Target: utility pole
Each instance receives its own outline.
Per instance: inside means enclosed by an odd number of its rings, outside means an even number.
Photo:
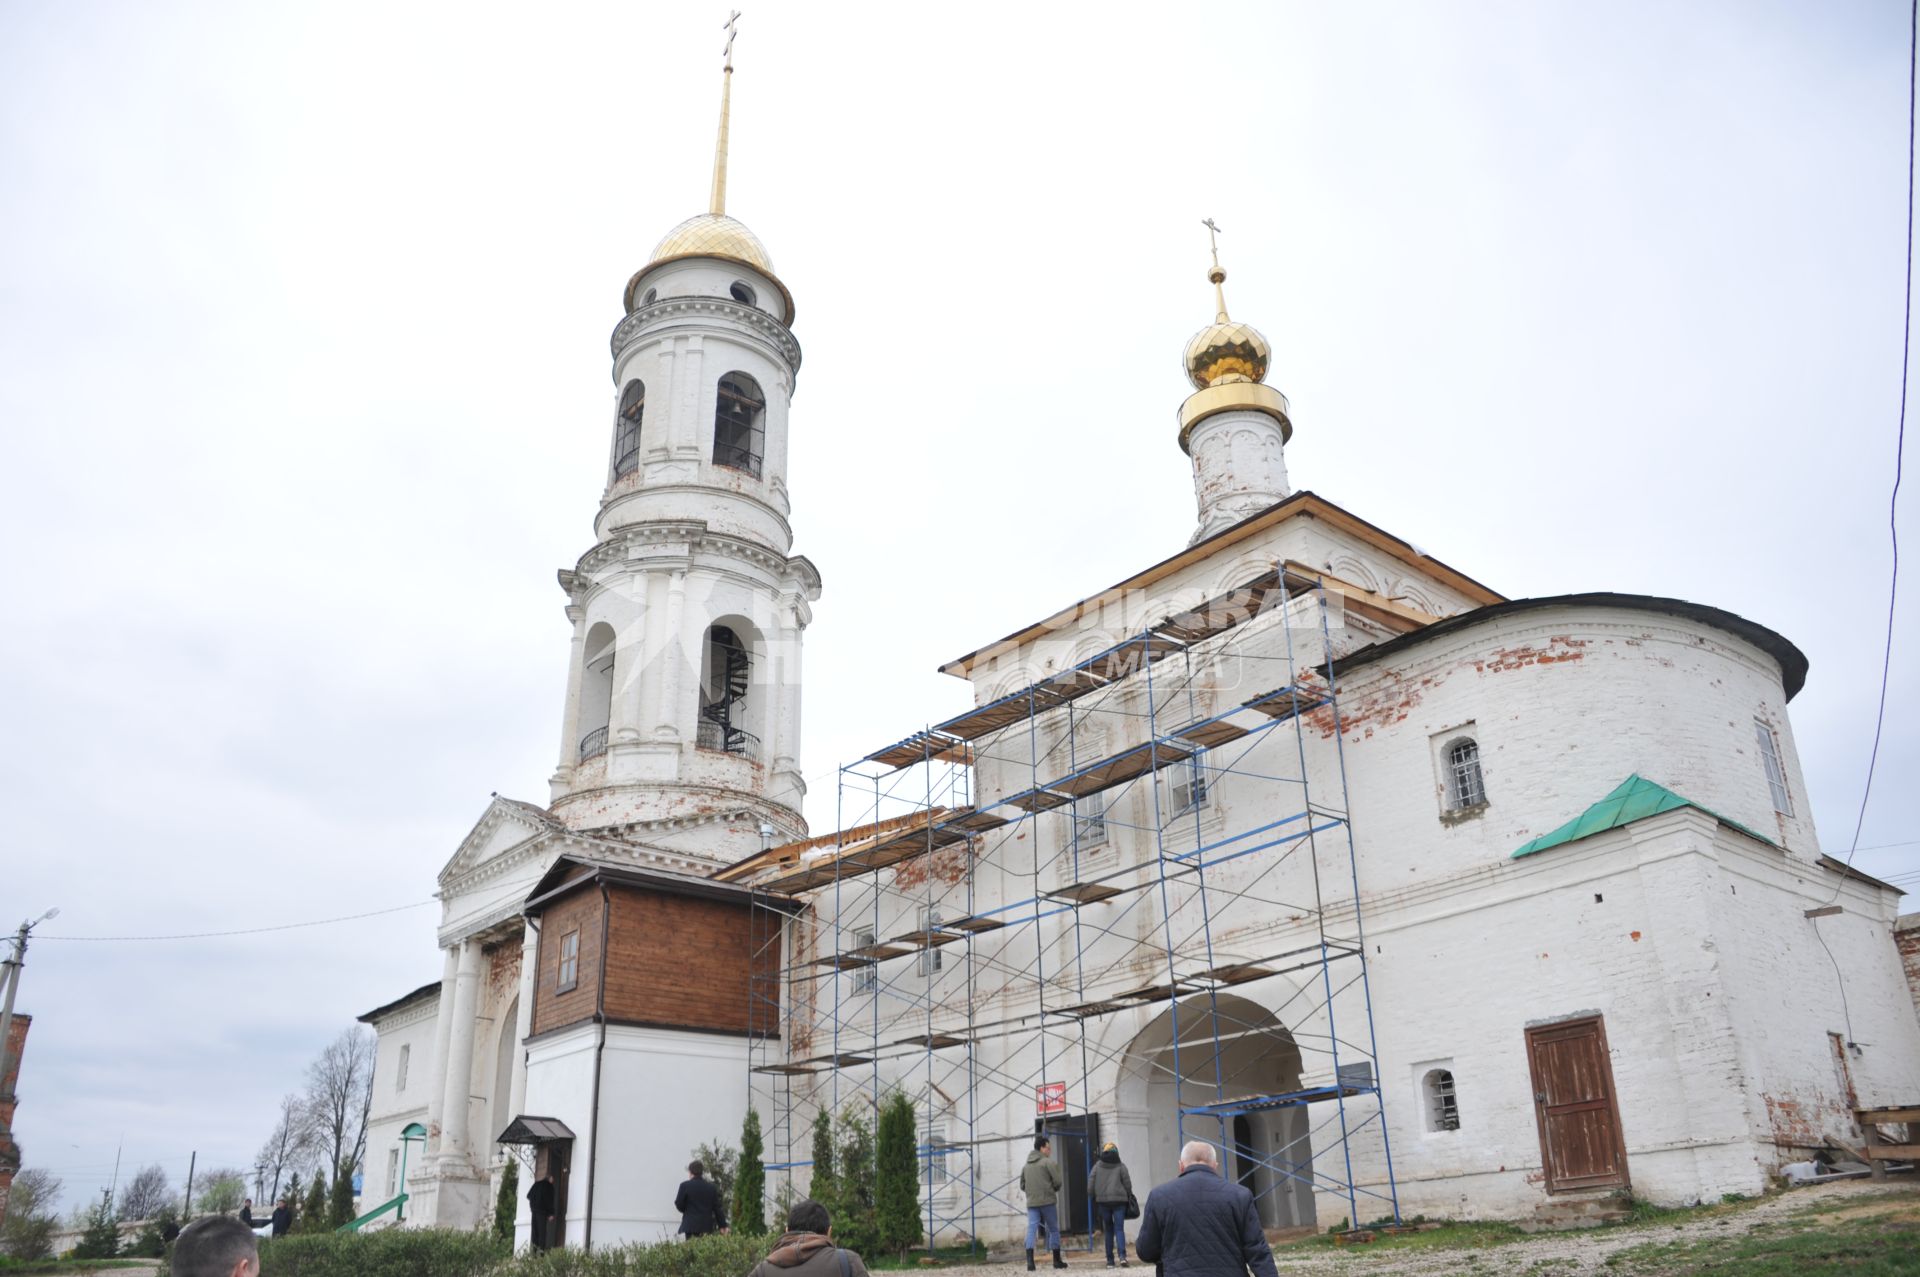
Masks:
[[[184,1222],[192,1220],[191,1203],[194,1174],[197,1161],[197,1150],[190,1152],[190,1164],[185,1189],[182,1214]]]
[[[0,995],[0,1102],[14,1100],[14,1090],[10,1081],[17,1073],[18,1061],[10,1049],[16,992],[31,930],[39,923],[58,916],[59,910],[51,908],[39,918],[21,924],[14,938],[11,953],[0,965],[4,970],[4,993]],[[0,1108],[0,1167],[10,1175],[19,1169],[18,1151],[13,1139],[5,1108]],[[0,1203],[0,1219],[5,1217],[4,1203]]]

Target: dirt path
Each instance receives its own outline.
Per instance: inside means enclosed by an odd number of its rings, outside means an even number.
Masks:
[[[1404,1277],[1520,1277],[1570,1277],[1621,1272],[1607,1260],[1635,1247],[1709,1241],[1737,1242],[1761,1227],[1793,1222],[1793,1226],[1841,1226],[1851,1217],[1884,1213],[1888,1193],[1900,1195],[1899,1209],[1920,1212],[1920,1183],[1849,1181],[1793,1190],[1764,1200],[1690,1213],[1673,1220],[1535,1235],[1493,1246],[1425,1245],[1417,1238],[1393,1246],[1377,1245],[1337,1249],[1321,1244],[1281,1247],[1275,1254],[1281,1277],[1329,1277],[1334,1274]],[[942,1270],[957,1277],[1005,1277],[1023,1270],[1023,1260],[1009,1264],[960,1267]],[[1069,1259],[1073,1270],[1104,1269],[1104,1261],[1083,1255]],[[1149,1266],[1136,1262],[1130,1273],[1149,1274]]]

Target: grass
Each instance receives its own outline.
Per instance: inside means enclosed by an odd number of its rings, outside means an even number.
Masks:
[[[907,1270],[929,1267],[921,1261],[929,1254],[923,1246],[908,1252],[904,1261],[897,1255],[888,1253],[873,1255],[865,1258],[866,1267],[871,1271]],[[976,1265],[986,1263],[988,1258],[987,1248],[977,1245],[935,1248],[933,1256],[936,1266],[955,1265]]]
[[[1610,1270],[1623,1275],[1658,1274],[1662,1277],[1800,1277],[1804,1274],[1847,1273],[1854,1277],[1892,1277],[1920,1273],[1920,1222],[1898,1216],[1911,1212],[1892,1211],[1828,1223],[1808,1217],[1761,1225],[1741,1236],[1646,1244],[1619,1251],[1606,1261]]]

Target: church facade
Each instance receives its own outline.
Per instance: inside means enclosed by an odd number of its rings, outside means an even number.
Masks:
[[[440,874],[442,979],[363,1016],[380,1035],[363,1209],[405,1191],[407,1225],[479,1227],[508,1156],[560,1181],[559,1241],[584,1246],[659,1239],[677,1224],[670,1203],[689,1149],[761,1109],[782,1183],[802,1193],[811,1120],[901,1086],[920,1104],[929,1230],[1001,1240],[1021,1227],[1016,1171],[1036,1125],[1119,1142],[1141,1186],[1170,1177],[1179,1138],[1215,1138],[1274,1228],[1401,1214],[1521,1217],[1556,1203],[1634,1195],[1673,1204],[1761,1190],[1778,1164],[1859,1140],[1854,1108],[1920,1102],[1920,1025],[1893,935],[1899,893],[1820,852],[1787,711],[1808,663],[1782,635],[1708,605],[1606,592],[1512,600],[1288,479],[1284,450],[1294,427],[1259,331],[1229,319],[1216,259],[1216,320],[1189,343],[1177,440],[1192,464],[1199,521],[1179,553],[943,668],[973,683],[976,711],[879,761],[938,770],[956,797],[874,812],[867,826],[811,839],[802,815],[801,646],[821,577],[792,547],[786,474],[799,355],[792,298],[758,239],[725,211],[725,101],[711,207],[672,230],[627,283],[612,343],[615,425],[591,548],[559,577],[572,644],[559,756],[544,804],[495,796]],[[700,955],[702,986],[686,988],[687,954]]]

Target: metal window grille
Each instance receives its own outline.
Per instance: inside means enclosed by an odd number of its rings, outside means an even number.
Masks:
[[[1774,810],[1780,814],[1792,816],[1792,807],[1790,797],[1773,730],[1764,722],[1755,719],[1756,738],[1770,791]]]
[[[633,472],[637,467],[645,400],[645,388],[642,382],[636,380],[628,383],[623,395],[617,419],[614,453],[613,474],[616,479]]]
[[[1171,800],[1174,815],[1183,815],[1205,807],[1209,800],[1209,781],[1203,750],[1177,763],[1172,767]]]
[[[921,1132],[922,1154],[921,1182],[928,1196],[943,1192],[951,1185],[954,1177],[949,1162],[949,1139],[947,1123],[930,1121],[923,1122]]]
[[[854,969],[853,990],[856,994],[870,992],[877,990],[878,978],[877,965],[871,963]],[[855,933],[856,947],[863,949],[876,944],[877,936],[873,930],[863,929]]]
[[[939,948],[934,946],[929,942],[918,955],[918,967],[920,976],[930,976],[942,969],[944,955]],[[930,932],[938,928],[940,921],[940,916],[937,910],[930,908],[923,908],[920,915],[922,932]]]
[[[1082,799],[1075,804],[1074,825],[1074,836],[1076,847],[1083,852],[1103,845],[1108,841],[1105,795],[1096,795]]]
[[[1429,1129],[1433,1131],[1451,1131],[1459,1129],[1460,1123],[1453,1074],[1448,1070],[1438,1069],[1428,1072],[1426,1079],[1426,1085],[1428,1102]]]
[[[1485,804],[1487,799],[1479,757],[1477,742],[1469,737],[1455,742],[1449,746],[1447,754],[1449,805],[1450,810],[1460,810]]]
[[[717,396],[713,460],[715,464],[744,471],[758,477],[761,473],[764,438],[765,401],[756,383],[743,375],[733,374],[721,380]]]
[[[578,973],[579,933],[575,931],[562,936],[558,973],[558,992],[567,992],[578,986]]]

